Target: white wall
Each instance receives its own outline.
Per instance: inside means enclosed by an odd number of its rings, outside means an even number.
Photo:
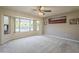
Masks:
[[[61,16],[67,16],[67,23],[55,24],[49,24],[45,25],[44,32],[45,34],[54,35],[61,37],[68,38],[68,39],[72,39],[79,40],[79,24],[77,25],[70,25],[69,23],[69,19],[78,17],[79,19],[79,11],[73,11],[75,12],[71,12],[63,14],[62,14],[55,16],[53,16],[45,18],[46,22],[48,18],[51,18]]]
[[[24,13],[15,11],[9,10],[0,9],[0,12],[1,16],[0,14],[1,25],[0,23],[1,27],[0,25],[1,35],[1,44],[2,44],[10,40],[14,40],[13,39],[25,37],[34,35],[38,35],[42,34],[42,25],[43,21],[42,18],[37,17]],[[29,32],[25,32],[19,33],[21,32],[17,33],[14,33],[14,18],[12,18],[16,16],[20,16],[33,19],[34,20],[39,20],[41,24],[40,27],[40,31],[35,31]],[[4,35],[3,30],[4,32],[3,25],[3,16],[6,15],[11,16],[11,25],[10,23],[11,28],[10,29],[11,31],[10,32],[12,33]]]

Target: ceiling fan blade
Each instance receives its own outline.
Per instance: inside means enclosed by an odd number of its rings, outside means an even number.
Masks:
[[[41,6],[37,6],[36,9],[32,9],[35,11],[40,11]]]
[[[50,10],[42,10],[45,12],[53,12]]]

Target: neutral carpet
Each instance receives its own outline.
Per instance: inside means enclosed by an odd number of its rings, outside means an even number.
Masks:
[[[79,42],[71,41],[72,40],[67,40],[59,38],[53,37],[52,35],[52,37],[44,35],[42,36],[43,35],[39,36],[35,36],[24,38],[19,39],[11,41],[7,43],[0,46],[0,52],[3,53],[1,52],[8,53],[78,53],[79,51]]]

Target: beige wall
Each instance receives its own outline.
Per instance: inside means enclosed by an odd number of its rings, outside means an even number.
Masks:
[[[69,23],[69,19],[78,17],[79,19],[79,11],[73,11],[75,12],[71,12],[67,13],[54,16],[48,17],[44,19],[47,20],[49,18],[51,18],[61,16],[67,16],[67,23],[55,24],[49,24],[45,25],[44,32],[45,34],[54,35],[61,37],[68,38],[68,39],[72,39],[79,40],[79,24],[77,25],[70,25]]]
[[[0,44],[1,42],[1,15],[0,17]]]
[[[27,14],[23,13],[10,10],[8,10],[0,9],[0,14],[1,14],[0,18],[1,24],[0,23],[1,27],[0,25],[1,36],[0,34],[1,37],[1,41],[0,39],[1,43],[3,43],[13,39],[25,37],[29,36],[38,35],[42,34],[42,22],[43,24],[42,18],[37,17]],[[13,17],[15,17],[16,16],[20,16],[33,19],[34,20],[39,20],[41,24],[40,27],[40,31],[36,31],[26,32],[18,33],[14,33],[14,21]],[[3,30],[3,16],[6,15],[11,16],[11,25],[10,23],[11,28],[9,29],[11,29],[11,33],[6,35],[4,35]]]

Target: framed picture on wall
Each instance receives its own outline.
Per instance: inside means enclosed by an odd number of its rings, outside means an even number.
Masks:
[[[72,18],[74,19],[70,19],[69,22],[71,24],[79,24],[79,18]]]
[[[69,22],[71,24],[77,24],[77,19],[70,19]]]
[[[61,17],[49,18],[48,21],[49,24],[55,24],[62,23],[66,23],[66,16],[61,16]]]

